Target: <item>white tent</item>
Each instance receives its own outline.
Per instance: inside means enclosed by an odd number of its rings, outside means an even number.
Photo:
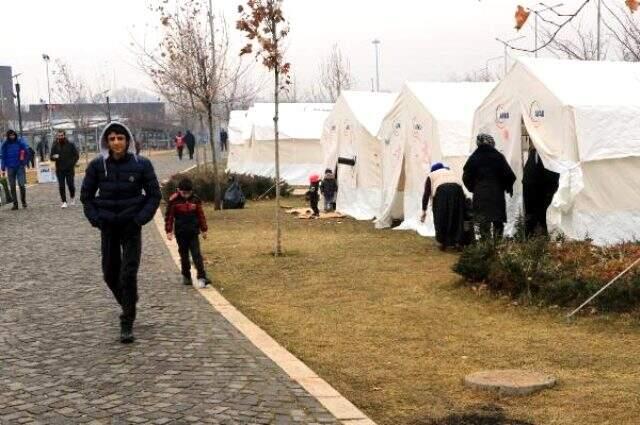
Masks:
[[[327,104],[284,103],[280,105],[279,124],[279,134],[280,172],[281,178],[293,185],[307,185],[309,175],[321,172],[323,159],[320,139],[324,122],[333,105]],[[274,103],[257,103],[246,112],[246,122],[239,126],[243,130],[235,136],[237,143],[232,142],[230,156],[235,156],[229,171],[271,177],[275,177],[275,136],[273,123]]]
[[[340,96],[325,123],[322,140],[325,169],[337,170],[338,185],[337,210],[360,220],[371,220],[379,214],[382,182],[381,175],[381,144],[377,136],[378,130],[384,116],[392,106],[397,94],[350,91],[345,91]],[[355,161],[353,165],[338,162],[339,158]]]
[[[247,132],[246,128],[249,124],[247,117],[249,111],[237,110],[231,112],[228,125],[229,147],[227,167],[228,171],[235,173],[245,173],[245,162],[247,158],[249,146],[249,141],[243,137],[243,133]]]
[[[435,232],[431,213],[424,224],[420,223],[421,203],[426,177],[431,164],[438,162],[444,162],[461,177],[463,164],[470,153],[469,142],[471,132],[474,112],[496,83],[446,82],[426,82],[424,83],[408,83],[404,86],[393,107],[384,120],[379,135],[383,143],[383,176],[382,213],[376,221],[376,227],[380,228],[389,227],[394,219],[403,219],[400,229],[417,230],[422,236],[433,236]]]
[[[474,122],[474,133],[480,131],[492,134],[496,140],[497,148],[503,152],[517,176],[516,193],[508,205],[509,220],[513,222],[520,209],[522,189],[521,182],[524,153],[523,139],[526,131],[548,169],[560,173],[560,187],[548,212],[549,224],[572,238],[591,237],[596,243],[607,244],[640,237],[640,64],[621,62],[591,62],[544,59],[521,58],[477,110]]]

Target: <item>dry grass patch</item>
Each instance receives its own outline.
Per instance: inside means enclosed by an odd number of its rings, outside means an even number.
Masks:
[[[381,425],[448,423],[446,418],[475,417],[478,410],[488,406],[503,409],[504,417],[539,424],[636,424],[640,413],[640,336],[637,319],[621,317],[582,318],[576,325],[564,324],[560,312],[513,306],[509,301],[478,294],[459,285],[457,276],[450,271],[456,255],[439,253],[433,241],[408,232],[374,230],[372,224],[349,220],[300,220],[285,215],[284,245],[287,255],[277,260],[270,255],[273,243],[273,202],[251,203],[246,210],[215,212],[208,210],[211,237],[204,245],[204,253],[216,286],[236,306]],[[531,397],[502,399],[465,389],[460,382],[466,373],[493,368],[528,368],[556,375],[561,381],[557,388]]]

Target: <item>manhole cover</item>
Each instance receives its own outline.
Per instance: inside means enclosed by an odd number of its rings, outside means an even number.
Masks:
[[[497,392],[502,395],[528,395],[541,390],[553,387],[556,383],[556,378],[552,376],[535,372],[520,370],[493,370],[479,372],[468,375],[464,378],[464,382],[465,386],[476,389],[491,391]]]

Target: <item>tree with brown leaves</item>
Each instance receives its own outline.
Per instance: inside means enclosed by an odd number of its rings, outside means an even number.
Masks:
[[[235,95],[238,87],[245,87],[237,81],[245,78],[249,68],[243,65],[230,54],[228,28],[224,17],[214,16],[210,5],[208,10],[202,0],[183,0],[171,10],[166,0],[155,0],[155,5],[150,8],[158,14],[163,36],[158,46],[153,49],[143,45],[135,45],[140,56],[140,67],[150,76],[157,91],[180,111],[187,111],[196,116],[204,115],[207,122],[209,140],[213,163],[213,175],[215,190],[215,208],[221,209],[221,189],[218,158],[215,143],[219,123],[224,117],[224,112],[220,106],[235,101]]]
[[[280,171],[278,123],[279,117],[279,94],[291,84],[290,75],[291,64],[284,60],[283,42],[289,32],[289,27],[283,15],[282,6],[283,0],[246,0],[246,6],[239,5],[238,10],[240,17],[236,25],[237,29],[244,33],[249,41],[241,50],[240,56],[254,54],[256,59],[262,63],[266,68],[274,74],[274,100],[275,108],[273,122],[274,120],[276,198],[276,211],[275,215],[276,227],[276,238],[274,252],[275,257],[282,255],[280,213]]]

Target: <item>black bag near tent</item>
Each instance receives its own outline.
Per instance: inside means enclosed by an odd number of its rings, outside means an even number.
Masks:
[[[225,192],[223,199],[223,209],[243,209],[245,204],[246,199],[244,195],[238,182],[233,180]]]

